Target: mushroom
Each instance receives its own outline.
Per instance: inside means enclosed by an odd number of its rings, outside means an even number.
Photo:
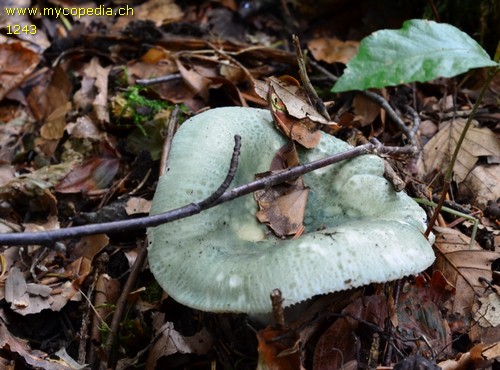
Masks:
[[[430,243],[422,234],[425,229],[425,212],[404,192],[395,192],[384,176],[384,160],[374,155],[365,155],[311,172],[304,176],[305,183],[310,189],[304,219],[305,233],[297,239],[282,240],[272,235],[256,218],[258,207],[251,193],[193,216],[148,229],[150,268],[159,283],[173,299],[187,306],[204,311],[244,313],[254,315],[271,312],[270,293],[277,288],[281,290],[285,307],[304,301],[314,296],[369,284],[391,281],[425,270],[435,259]],[[239,164],[232,186],[238,186],[252,181],[256,173],[267,172],[274,154],[287,140],[275,129],[269,110],[237,107],[225,107],[206,111],[185,122],[174,137],[167,172],[160,178],[150,214],[158,214],[208,197],[223,181],[227,173],[236,134],[241,136],[241,151]],[[317,148],[299,151],[300,162],[305,163],[351,148],[348,144],[323,132]]]

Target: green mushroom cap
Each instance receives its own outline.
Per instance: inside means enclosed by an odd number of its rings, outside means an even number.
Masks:
[[[230,201],[190,217],[148,229],[150,268],[159,283],[173,299],[189,307],[212,312],[239,312],[251,314],[271,312],[270,292],[279,287],[286,307],[318,295],[373,283],[390,281],[422,271],[435,260],[430,243],[423,235],[426,214],[407,194],[395,192],[383,176],[384,170],[383,160],[373,155],[366,155],[317,170],[304,176],[305,185],[310,188],[304,221],[305,233],[297,239],[282,240],[273,236],[256,218],[257,204],[251,194]],[[234,145],[234,135],[241,135],[241,152],[238,169],[231,186],[239,186],[254,180],[255,174],[267,171],[274,155],[287,141],[275,128],[269,111],[250,108],[229,107],[209,110],[194,117],[183,124],[174,138],[167,171],[160,179],[154,199],[151,214],[157,214],[201,200],[212,194],[223,181],[227,173]],[[347,143],[323,133],[319,146],[310,150],[298,150],[301,164],[352,148]]]

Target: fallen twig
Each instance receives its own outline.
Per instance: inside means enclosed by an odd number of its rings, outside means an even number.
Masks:
[[[226,179],[221,186],[214,194],[223,194],[215,200],[213,195],[204,200],[156,215],[133,219],[78,226],[62,229],[28,233],[10,233],[0,234],[0,244],[13,246],[18,245],[43,244],[51,246],[55,241],[65,239],[103,233],[114,233],[147,228],[157,226],[164,223],[173,221],[193,215],[222,203],[226,202],[261,189],[293,179],[323,167],[365,154],[396,154],[413,155],[417,150],[414,146],[396,147],[383,146],[376,139],[371,142],[315,161],[290,168],[276,174],[264,177],[233,189],[227,190],[230,184]]]
[[[172,144],[173,137],[178,125],[178,118],[179,108],[176,104],[174,108],[171,112],[166,125],[167,127],[167,132],[163,147],[162,154],[160,162],[160,176],[162,176],[167,166],[167,162],[171,147],[171,142]]]
[[[115,340],[117,337],[120,324],[127,305],[127,300],[135,285],[140,272],[141,272],[147,257],[147,250],[146,245],[142,245],[139,251],[133,266],[132,267],[126,283],[123,287],[120,295],[116,303],[116,308],[114,312],[110,327],[110,331],[107,340],[106,347],[108,352],[107,361],[107,369],[114,369],[116,364],[115,347]]]

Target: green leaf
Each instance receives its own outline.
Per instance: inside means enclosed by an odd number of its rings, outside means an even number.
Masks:
[[[470,69],[497,65],[480,45],[468,35],[451,25],[422,20],[410,20],[405,22],[400,30],[380,30],[362,39],[358,54],[348,63],[344,72],[331,91],[338,92],[353,90],[364,90],[370,88],[379,88],[417,81],[424,82],[440,77],[453,77]]]

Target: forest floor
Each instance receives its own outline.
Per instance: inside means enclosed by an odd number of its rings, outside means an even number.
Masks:
[[[297,35],[307,58],[309,79],[327,108],[335,127],[320,128],[356,146],[376,137],[384,146],[417,146],[417,156],[387,156],[410,196],[438,202],[447,163],[486,78],[487,69],[477,69],[456,77],[371,90],[392,107],[391,113],[361,92],[332,93],[331,89],[349,61],[357,52],[360,40],[379,29],[399,28],[406,19],[420,18],[433,13],[417,2],[323,0],[316,2],[258,0],[238,3],[234,0],[194,1],[154,0],[137,1],[7,0],[0,13],[0,233],[28,234],[148,216],[164,160],[169,129],[210,108],[230,106],[269,108],[266,95],[258,92],[273,77],[291,76],[300,81],[292,34]],[[459,157],[446,206],[454,212],[442,212],[434,229],[436,262],[423,274],[384,284],[375,284],[315,298],[300,316],[281,325],[265,326],[242,314],[210,314],[181,305],[164,292],[148,267],[146,228],[85,235],[62,234],[59,238],[0,243],[0,369],[256,369],[282,369],[393,368],[420,368],[467,369],[500,367],[500,139],[500,75],[496,75],[482,101]],[[457,20],[456,26],[476,37],[479,29]],[[408,129],[404,133],[390,114],[396,114]],[[469,240],[477,223],[476,240]],[[434,208],[424,207],[430,218]],[[452,24],[453,17],[440,16]]]

